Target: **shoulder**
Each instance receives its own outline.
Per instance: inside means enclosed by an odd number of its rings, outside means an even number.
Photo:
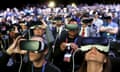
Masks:
[[[81,36],[77,36],[78,41],[79,40],[82,40],[82,37]]]
[[[65,30],[64,30],[61,32],[60,39],[64,39],[68,36],[68,32]]]
[[[116,27],[118,27],[118,24],[114,22],[111,22],[111,26]]]
[[[46,67],[47,71],[48,72],[61,72],[59,68],[53,64],[48,62]]]

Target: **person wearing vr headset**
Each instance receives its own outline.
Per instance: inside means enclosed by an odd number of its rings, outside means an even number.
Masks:
[[[82,43],[80,44],[82,44],[80,49],[83,53],[84,55],[84,59],[82,63],[82,64],[77,72],[111,72],[111,63],[110,59],[108,55],[109,49],[110,48],[109,45],[109,40],[106,38],[101,37],[93,38],[87,37],[89,38],[83,38]]]
[[[46,25],[47,24],[45,24],[41,21],[37,22],[34,22],[30,27],[31,31],[33,32],[32,36],[38,36],[43,37],[45,33]]]
[[[106,37],[112,40],[113,41],[117,40],[116,39],[116,38],[118,31],[118,24],[112,21],[112,17],[108,15],[106,15],[102,18],[104,18],[104,22],[102,26],[101,25],[100,30],[101,36]]]
[[[60,68],[62,72],[72,72],[72,55],[75,50],[80,47],[80,44],[81,38],[82,37],[78,36],[79,27],[76,20],[75,19],[71,19],[68,24],[65,25],[66,30],[62,31],[65,33],[63,35],[63,32],[59,40],[56,41],[55,48],[53,56],[53,63]],[[78,58],[78,55],[80,55],[79,53],[77,56],[77,53],[75,58],[77,58],[76,61],[77,59],[76,64],[79,65],[80,64],[80,60],[82,59]]]
[[[26,62],[22,61],[22,57],[21,60],[21,61],[19,69],[15,66],[17,65],[14,65],[13,69],[7,71],[12,72],[61,72],[56,66],[49,62],[48,62],[46,58],[45,58],[48,52],[48,49],[46,44],[45,43],[43,38],[34,36],[29,40],[26,40],[22,38],[19,36],[19,38],[18,36],[14,42],[13,42],[11,46],[9,46],[9,47],[0,59],[0,72],[6,72],[7,69],[6,68],[4,69],[5,66],[7,62],[9,57],[14,54],[16,54],[16,53],[21,55],[22,54],[27,54],[28,52],[29,60],[30,61]]]
[[[81,37],[98,37],[99,35],[97,27],[94,23],[93,25],[93,18],[87,17],[82,17],[81,22],[81,26],[79,34]]]
[[[64,25],[63,20],[61,16],[56,16],[54,19],[55,27],[52,27],[52,30],[51,30],[54,37],[55,38],[59,38],[61,34],[61,33],[64,29]]]

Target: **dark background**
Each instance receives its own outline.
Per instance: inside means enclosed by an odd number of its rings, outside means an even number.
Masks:
[[[0,8],[4,9],[2,8],[13,7],[20,7],[24,6],[28,4],[47,4],[48,1],[51,1],[49,0],[0,0]],[[75,2],[77,4],[82,4],[86,3],[90,5],[94,4],[95,3],[111,4],[114,4],[112,3],[119,4],[120,2],[120,0],[53,0],[58,4],[56,5],[62,4],[66,5],[72,3],[70,2]]]

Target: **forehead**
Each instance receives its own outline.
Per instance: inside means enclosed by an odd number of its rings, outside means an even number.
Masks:
[[[77,22],[75,21],[70,21],[69,24],[77,24]]]

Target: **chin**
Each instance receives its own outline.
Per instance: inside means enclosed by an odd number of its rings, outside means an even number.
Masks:
[[[34,61],[37,60],[33,57],[30,57],[29,59],[30,61]]]
[[[87,58],[86,61],[97,61],[95,57],[89,57],[91,58]]]
[[[30,59],[28,60],[33,61],[35,60],[30,58]]]

